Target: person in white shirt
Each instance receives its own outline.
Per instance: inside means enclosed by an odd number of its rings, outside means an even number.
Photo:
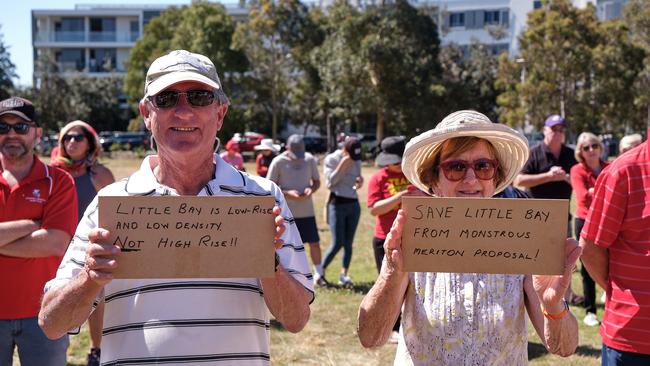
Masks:
[[[228,108],[228,99],[223,91],[214,65],[207,57],[178,49],[152,62],[146,77],[145,95],[140,104],[140,112],[157,145],[157,155],[146,157],[139,170],[127,179],[110,185],[98,192],[98,196],[155,196],[166,195],[199,196],[222,195],[228,196],[267,195],[274,197],[277,205],[274,209],[276,229],[275,238],[268,244],[276,247],[276,272],[271,278],[190,279],[113,279],[112,272],[120,263],[115,257],[120,247],[108,244],[108,231],[98,226],[97,197],[89,206],[76,232],[55,278],[46,284],[39,322],[47,337],[56,338],[82,324],[92,311],[93,303],[105,299],[105,312],[101,361],[102,365],[170,363],[213,365],[266,365],[270,363],[269,342],[270,323],[268,311],[289,331],[298,332],[306,325],[310,314],[309,303],[314,300],[312,278],[304,251],[299,250],[301,245],[296,227],[285,223],[292,221],[286,201],[277,185],[263,178],[250,176],[236,170],[213,152],[213,144]]]

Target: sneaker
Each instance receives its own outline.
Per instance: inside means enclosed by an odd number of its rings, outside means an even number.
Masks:
[[[100,366],[100,363],[101,349],[97,348],[91,348],[90,352],[87,357],[87,366]]]
[[[315,273],[313,279],[314,286],[318,286],[320,287],[329,285],[329,283],[325,278],[325,277],[320,275],[317,273]]]
[[[590,312],[588,313],[587,313],[583,320],[584,324],[591,327],[597,326],[601,323],[600,322],[597,317],[596,314]]]
[[[349,276],[345,275],[340,275],[338,284],[344,286],[349,287],[353,286],[353,282]]]
[[[399,332],[393,330],[389,338],[388,343],[391,344],[398,344],[399,342]]]

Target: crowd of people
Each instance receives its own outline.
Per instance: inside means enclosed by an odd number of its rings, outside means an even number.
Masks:
[[[129,177],[116,183],[112,172],[99,162],[101,147],[97,133],[90,123],[74,120],[60,129],[58,149],[46,165],[33,153],[42,133],[34,105],[29,100],[14,96],[0,103],[0,292],[13,295],[0,298],[0,365],[11,365],[15,347],[22,365],[65,365],[69,335],[88,320],[91,343],[87,365],[173,363],[268,364],[271,358],[269,350],[270,314],[290,332],[300,332],[308,322],[315,286],[329,286],[326,269],[343,249],[338,285],[349,287],[355,283],[349,274],[357,226],[362,219],[359,192],[363,186],[361,141],[347,136],[335,151],[324,157],[322,173],[327,194],[325,218],[331,234],[329,246],[322,256],[313,195],[321,186],[318,158],[306,151],[303,135],[290,135],[284,149],[267,138],[256,147],[255,174],[246,172],[237,143],[229,142],[222,154],[215,154],[215,139],[230,105],[213,62],[204,56],[179,49],[154,60],[147,73],[139,112],[156,142],[156,154],[145,157],[140,168]],[[650,148],[638,133],[621,139],[621,156],[610,162],[603,159],[604,145],[594,133],[582,132],[574,149],[566,145],[567,120],[558,114],[544,120],[544,141],[531,148],[522,134],[475,111],[465,110],[449,114],[436,127],[408,140],[402,136],[385,137],[375,162],[379,169],[368,179],[366,205],[375,222],[372,245],[378,278],[359,306],[357,336],[364,347],[374,347],[397,342],[395,365],[527,365],[527,318],[549,352],[565,357],[574,353],[578,343],[578,322],[568,304],[584,305],[586,316],[581,320],[588,326],[601,326],[603,365],[650,365],[650,344],[646,340],[650,310]],[[273,196],[275,233],[268,244],[276,249],[274,277],[214,279],[114,279],[112,273],[118,265],[120,248],[108,242],[109,233],[98,225],[98,196]],[[575,214],[568,217],[564,273],[560,276],[468,273],[406,272],[403,265],[402,235],[406,218],[400,200],[407,195],[478,198],[549,198],[570,200],[573,193],[576,204]],[[584,297],[571,290],[571,276],[580,258]],[[603,288],[606,296],[602,325],[597,313],[596,284]],[[304,244],[309,248],[310,267]]]

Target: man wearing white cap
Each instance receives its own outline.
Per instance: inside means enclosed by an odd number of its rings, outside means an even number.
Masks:
[[[150,196],[171,195],[200,196],[221,195],[226,196],[273,195],[279,207],[274,208],[276,232],[272,245],[276,247],[276,273],[271,278],[113,280],[112,272],[119,264],[119,247],[107,243],[108,232],[97,225],[97,198],[88,207],[89,214],[81,221],[55,278],[46,284],[39,322],[48,337],[57,337],[81,325],[92,310],[92,303],[104,297],[105,312],[101,362],[106,365],[135,364],[193,363],[228,365],[266,365],[270,363],[268,310],[289,331],[298,333],[305,325],[310,315],[309,304],[313,299],[311,276],[304,252],[289,244],[299,241],[299,235],[294,226],[285,226],[280,210],[287,220],[291,220],[286,202],[279,188],[269,180],[240,173],[213,152],[213,144],[228,108],[228,99],[223,91],[214,65],[207,57],[181,50],[172,52],[155,60],[147,73],[144,96],[140,103],[140,111],[157,144],[158,155],[146,157],[139,170],[127,179],[110,185],[98,192],[98,196]]]

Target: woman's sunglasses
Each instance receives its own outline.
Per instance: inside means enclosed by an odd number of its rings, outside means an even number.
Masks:
[[[26,135],[31,127],[35,125],[22,122],[15,124],[9,124],[4,122],[0,122],[0,135],[4,135],[10,133],[8,132],[12,129],[14,130],[16,134],[22,135]]]
[[[586,145],[582,147],[582,151],[586,152],[590,150],[595,150],[599,148],[600,148],[600,144],[596,143],[590,145]]]
[[[82,134],[67,134],[63,136],[63,141],[66,142],[73,140],[77,142],[81,142],[85,140],[86,138],[86,136]]]
[[[188,103],[194,107],[201,107],[210,105],[214,102],[216,95],[213,91],[205,90],[189,90],[185,92],[181,92],[172,90],[167,90],[153,96],[149,96],[148,99],[158,108],[171,108],[177,105],[180,96],[185,95]]]
[[[466,175],[468,169],[472,169],[477,178],[483,180],[490,180],[494,178],[499,164],[497,160],[485,159],[478,159],[471,162],[463,160],[454,160],[446,161],[440,164],[443,173],[448,180],[456,182],[462,180]]]

